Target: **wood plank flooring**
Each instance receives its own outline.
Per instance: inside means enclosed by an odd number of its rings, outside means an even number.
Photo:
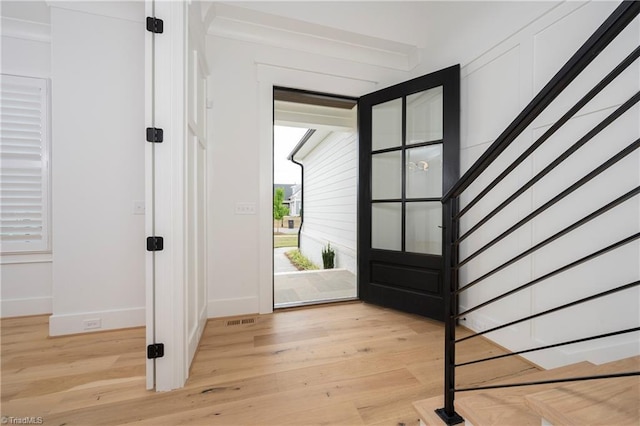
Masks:
[[[176,391],[160,393],[145,390],[145,345],[143,328],[52,338],[47,337],[49,319],[45,316],[1,320],[1,416],[42,417],[45,425],[113,425],[117,424],[196,425],[418,425],[418,416],[411,405],[414,401],[439,395],[442,389],[443,325],[427,319],[357,302],[278,312],[270,315],[256,316],[253,324],[227,325],[227,319],[215,319],[208,322],[186,386]],[[468,366],[460,385],[481,383],[500,377],[518,376],[536,369],[515,356],[495,366]],[[457,350],[467,358],[500,354],[503,350],[483,339],[471,339]]]

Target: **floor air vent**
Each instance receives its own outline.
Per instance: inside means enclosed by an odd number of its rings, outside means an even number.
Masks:
[[[253,324],[256,322],[255,318],[244,318],[246,319],[241,319],[229,320],[226,322],[226,326],[245,325],[246,324]]]

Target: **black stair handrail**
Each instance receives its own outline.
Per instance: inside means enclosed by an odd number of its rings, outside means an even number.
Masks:
[[[631,282],[531,315],[458,339],[455,334],[457,321],[467,314],[505,298],[634,241],[640,239],[640,233],[629,236],[528,282],[459,313],[458,308],[459,294],[484,281],[492,275],[559,238],[579,228],[593,219],[638,195],[640,187],[633,188],[612,201],[570,224],[560,231],[527,249],[462,287],[457,283],[460,268],[559,201],[611,167],[639,148],[640,140],[630,141],[627,146],[502,233],[460,261],[458,249],[461,242],[566,159],[601,131],[624,114],[640,100],[640,92],[636,93],[532,178],[476,223],[460,237],[459,233],[460,219],[464,215],[598,94],[640,57],[640,46],[636,48],[555,122],[551,127],[503,170],[459,211],[459,197],[564,90],[640,13],[640,1],[622,1],[616,9],[543,88],[442,198],[444,221],[444,253],[445,354],[444,361],[444,407],[435,411],[449,426],[465,420],[454,411],[455,392],[550,383],[559,383],[640,375],[640,371],[557,379],[544,381],[458,388],[455,380],[456,368],[550,348],[640,331],[640,326],[596,335],[577,338],[544,346],[456,364],[456,343],[593,300],[640,286],[640,281]]]

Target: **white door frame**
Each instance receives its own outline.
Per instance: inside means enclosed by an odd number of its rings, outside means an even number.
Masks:
[[[192,356],[203,329],[204,322],[200,322],[196,332],[187,329],[188,308],[187,255],[192,255],[187,249],[186,229],[188,221],[194,219],[187,203],[186,180],[187,119],[187,106],[191,99],[186,89],[188,13],[191,2],[146,0],[146,16],[153,16],[163,20],[163,32],[155,35],[147,31],[146,40],[147,81],[146,86],[146,127],[158,127],[163,129],[165,139],[160,143],[147,143],[146,154],[146,198],[147,202],[146,229],[148,236],[160,236],[164,238],[164,250],[147,253],[146,283],[147,301],[147,344],[164,343],[164,356],[147,362],[147,388],[159,391],[166,391],[182,387],[186,381]],[[199,284],[204,286],[206,300],[206,278]]]
[[[277,86],[357,97],[378,89],[378,83],[370,80],[343,76],[337,76],[310,71],[294,70],[269,64],[257,63],[258,87],[259,92],[258,97],[260,139],[259,150],[259,237],[259,314],[265,314],[273,312],[273,222],[271,214],[273,203],[273,87]]]

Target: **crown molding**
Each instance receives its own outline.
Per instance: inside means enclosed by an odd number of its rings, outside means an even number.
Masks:
[[[216,36],[295,50],[381,67],[410,72],[419,62],[419,50],[416,46],[364,35],[256,11],[226,4],[217,3],[207,11],[208,34]]]
[[[44,42],[49,43],[51,40],[51,25],[37,22],[29,21],[6,17],[1,17],[1,35],[4,37],[9,37],[33,41]]]
[[[145,23],[144,2],[140,1],[73,1],[51,0],[45,0],[46,4],[50,7],[100,16],[140,23]]]

